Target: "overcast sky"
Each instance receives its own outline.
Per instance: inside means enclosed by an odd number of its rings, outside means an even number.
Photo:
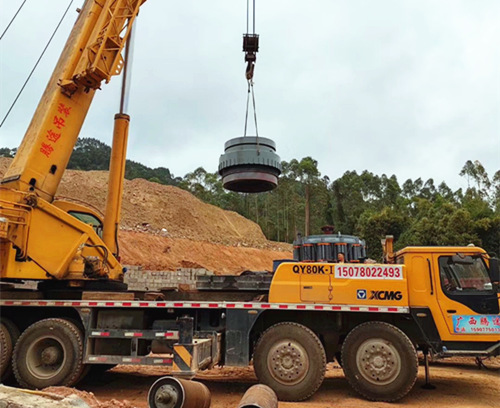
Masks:
[[[274,140],[283,160],[311,156],[318,160],[321,173],[335,179],[348,170],[369,170],[377,174],[396,174],[401,184],[408,178],[433,178],[436,184],[444,180],[453,188],[466,187],[466,180],[457,176],[467,159],[481,161],[491,176],[500,168],[500,1],[496,0],[257,0],[256,32],[261,36],[255,74],[255,86],[259,133]],[[245,65],[241,49],[242,35],[246,30],[246,0],[148,0],[142,7],[137,23],[129,105],[131,124],[128,157],[152,167],[165,166],[178,177],[200,166],[215,172],[225,140],[242,135],[246,100]],[[70,0],[28,0],[0,44],[0,121],[5,114]],[[75,10],[84,2],[76,0],[21,98],[0,131],[0,146],[18,147],[76,16]],[[81,134],[110,144],[114,115],[118,110],[121,81],[116,77],[95,96]],[[2,32],[23,0],[0,0],[0,28]]]

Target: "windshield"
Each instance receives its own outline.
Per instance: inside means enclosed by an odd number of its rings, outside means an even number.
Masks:
[[[444,256],[439,258],[439,265],[442,289],[447,292],[457,293],[467,291],[467,292],[476,291],[488,291],[493,289],[486,265],[481,257],[472,257],[468,256],[461,259],[456,256]]]
[[[69,214],[81,221],[87,224],[90,224],[98,235],[102,238],[102,225],[100,220],[93,215],[88,213],[79,212],[73,211],[69,211],[68,214]]]

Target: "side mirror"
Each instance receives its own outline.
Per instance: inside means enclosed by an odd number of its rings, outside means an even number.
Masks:
[[[500,283],[500,272],[499,259],[497,258],[490,258],[489,261],[489,270],[488,270],[490,278],[491,281],[496,292],[497,291],[498,291]]]

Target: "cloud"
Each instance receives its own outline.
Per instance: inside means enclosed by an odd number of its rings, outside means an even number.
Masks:
[[[261,41],[256,67],[255,86],[260,134],[277,142],[279,155],[286,160],[310,155],[318,160],[321,172],[335,178],[350,170],[396,174],[400,182],[410,178],[444,180],[455,189],[466,184],[457,174],[467,159],[480,160],[491,175],[499,168],[500,144],[500,50],[498,46],[500,3],[494,0],[471,1],[383,1],[312,0],[307,2],[258,1],[256,25]],[[245,3],[227,0],[170,2],[150,0],[142,6],[136,33],[129,106],[132,119],[128,157],[148,165],[168,167],[175,175],[182,175],[200,166],[214,172],[225,140],[242,135],[246,97],[241,37],[246,28]],[[0,114],[4,114],[68,2],[54,0],[52,8],[37,3],[27,4],[6,37],[1,42],[1,99]],[[74,19],[74,14],[66,20],[22,98],[0,131],[1,145],[15,146],[19,144]],[[115,78],[96,97],[80,135],[111,141],[113,115],[118,109],[120,81]],[[5,16],[11,16],[18,5],[6,5]]]

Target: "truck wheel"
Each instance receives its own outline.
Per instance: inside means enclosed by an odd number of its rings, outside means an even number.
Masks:
[[[260,382],[269,386],[275,391],[279,399],[285,401],[302,401],[313,395],[323,382],[326,369],[326,355],[322,344],[313,331],[300,324],[289,322],[275,324],[264,332],[257,343],[253,358],[254,370]]]
[[[65,319],[49,318],[30,325],[21,335],[14,350],[13,363],[14,375],[21,386],[27,388],[43,388],[51,386],[73,386],[79,378],[84,367],[82,363],[83,347],[82,335],[77,326]]]
[[[393,325],[382,322],[366,322],[356,327],[348,334],[342,346],[342,360],[344,373],[351,386],[359,393],[369,400],[378,401],[394,402],[404,397],[412,388],[417,378],[418,370],[418,360],[417,353],[412,343],[406,334]]]
[[[18,339],[20,334],[19,330],[15,324],[10,320],[6,318],[2,317],[0,321],[5,330],[3,330],[7,341],[10,345],[10,352],[8,356],[5,356],[7,359],[5,363],[6,364],[2,363],[1,374],[0,378],[2,382],[7,380],[11,378],[13,373],[12,368],[12,352]]]
[[[335,354],[335,358],[339,366],[342,368],[343,364],[341,354],[341,352],[336,352]]]
[[[0,377],[2,381],[7,372],[9,367],[12,355],[12,344],[10,336],[8,331],[6,327],[3,323],[0,323]]]
[[[83,364],[82,367],[82,369],[79,376],[74,383],[74,385],[78,384],[83,381],[84,381],[87,376],[91,371],[91,365],[89,364]]]

